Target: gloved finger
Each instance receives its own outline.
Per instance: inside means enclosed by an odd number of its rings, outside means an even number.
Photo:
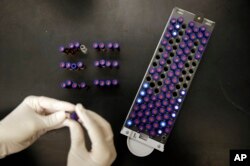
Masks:
[[[41,112],[45,110],[48,112],[46,113],[51,113],[59,111],[69,111],[71,112],[75,110],[75,105],[72,104],[68,102],[57,100],[55,99],[42,96],[38,97],[39,96],[28,96],[30,97],[26,97],[26,99],[24,101],[25,103],[38,112]]]
[[[100,125],[97,125],[95,121],[91,118],[87,112],[87,111],[81,104],[77,104],[76,107],[76,112],[81,121],[81,122],[88,132],[90,138],[93,145],[104,141],[103,138],[105,137],[104,133],[99,126]]]
[[[84,133],[82,129],[82,128],[79,123],[73,120],[68,119],[64,121],[63,125],[69,127],[71,140],[71,148],[77,148],[81,147],[83,152],[84,153],[88,153],[87,149],[85,145]]]
[[[42,119],[44,123],[43,129],[46,129],[47,131],[49,130],[56,129],[59,125],[63,123],[66,118],[66,113],[63,111],[59,111],[61,112],[56,112],[46,116],[42,116]]]
[[[96,113],[92,111],[89,110],[88,113],[91,117],[92,118],[95,120],[96,124],[100,125],[99,126],[104,132],[106,140],[111,140],[113,138],[113,134],[112,129],[110,125],[106,120]]]

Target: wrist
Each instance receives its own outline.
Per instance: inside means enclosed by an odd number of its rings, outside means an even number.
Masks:
[[[1,120],[0,123],[0,159],[5,158],[3,157],[7,156],[8,153],[7,152],[8,150],[7,149],[5,137],[5,130],[1,123]]]

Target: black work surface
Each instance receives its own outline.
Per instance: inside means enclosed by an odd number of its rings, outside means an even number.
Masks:
[[[67,0],[31,0],[15,1],[1,0],[0,5],[0,112],[1,119],[12,110],[28,95],[42,95],[77,103],[82,103],[86,107],[100,114],[110,122],[113,128],[115,143],[118,155],[114,165],[141,165],[145,166],[163,163],[170,166],[181,165],[199,166],[208,165],[225,166],[229,164],[229,149],[250,149],[250,107],[249,103],[250,95],[249,38],[250,28],[249,1],[245,0],[201,0],[180,1],[160,0],[80,0],[73,1]],[[172,10],[176,6],[195,13],[199,12],[217,23],[191,87],[175,126],[167,142],[163,153],[156,151],[146,158],[139,158],[132,155],[129,151],[126,144],[126,137],[120,134],[120,130],[157,44]],[[62,129],[46,134],[25,151],[10,156],[0,161],[0,166],[18,162],[22,165],[45,166],[66,165],[67,155],[70,144],[68,129]],[[58,52],[58,46],[67,44],[72,41],[82,41],[89,49],[89,54],[77,58],[85,61],[89,69],[77,73],[63,70],[58,67],[59,62],[69,58]],[[121,52],[117,57],[122,67],[118,70],[99,70],[93,67],[93,61],[105,56],[98,55],[90,46],[93,41],[118,41],[121,45]],[[91,85],[94,78],[116,78],[120,80],[121,84],[119,88],[109,90],[92,87],[89,91],[81,90],[64,90],[59,87],[60,82],[67,79],[84,80]]]

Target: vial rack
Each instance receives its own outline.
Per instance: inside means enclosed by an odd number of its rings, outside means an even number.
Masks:
[[[127,142],[129,150],[135,155],[143,157],[150,154],[155,149],[164,152],[164,146],[176,120],[195,73],[197,69],[214,27],[216,23],[199,15],[194,14],[179,8],[175,7],[172,12],[157,46],[138,91],[121,130],[121,134],[127,136]]]

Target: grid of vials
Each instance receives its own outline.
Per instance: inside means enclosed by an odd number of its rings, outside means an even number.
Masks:
[[[164,143],[172,129],[185,97],[190,84],[206,46],[211,33],[205,25],[192,21],[187,21],[182,17],[172,17],[170,20],[162,37],[160,43],[148,69],[129,114],[125,122],[125,126],[137,132],[146,134],[153,139]]]

